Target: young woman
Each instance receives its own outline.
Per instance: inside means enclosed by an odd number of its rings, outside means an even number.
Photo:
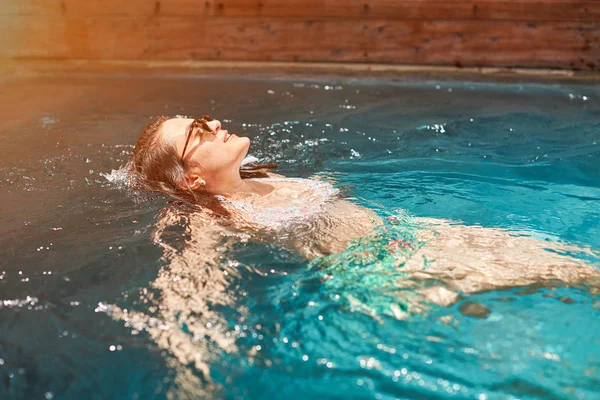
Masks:
[[[263,166],[247,167],[241,166],[250,146],[250,139],[230,133],[208,115],[200,119],[158,117],[147,126],[136,144],[130,163],[136,185],[141,189],[165,193],[194,205],[195,214],[204,214],[212,218],[211,229],[201,228],[193,223],[194,217],[190,217],[194,235],[208,236],[210,230],[220,231],[220,235],[233,230],[252,236],[274,235],[310,260],[345,250],[351,241],[370,235],[376,227],[382,226],[382,220],[372,211],[340,198],[336,189],[329,183],[316,180],[289,178],[266,173]],[[597,269],[579,260],[559,253],[590,251],[559,243],[538,240],[529,235],[502,230],[454,224],[449,221],[415,218],[415,243],[390,243],[390,253],[409,246],[415,250],[402,264],[405,271],[417,279],[441,280],[457,291],[469,293],[500,287],[522,286],[543,281],[561,281],[572,285],[599,275]],[[424,256],[430,261],[426,269],[421,265]]]
[[[288,243],[308,258],[312,258],[341,251],[352,240],[363,236],[380,223],[379,217],[370,211],[338,198],[337,191],[331,184],[315,180],[288,178],[264,172],[266,166],[241,167],[250,145],[250,139],[230,133],[222,127],[219,121],[206,116],[201,119],[159,117],[147,126],[136,144],[130,162],[134,184],[143,190],[161,192],[195,206],[195,211],[213,216],[217,225],[238,229],[250,233],[276,234],[280,238],[288,238]],[[313,241],[304,235],[310,230],[320,237]]]
[[[154,291],[142,291],[143,299],[156,304],[152,315],[110,307],[108,311],[134,329],[147,331],[159,346],[169,351],[179,372],[179,377],[189,392],[211,391],[207,362],[214,356],[214,347],[226,352],[237,352],[235,337],[213,306],[234,305],[237,296],[228,286],[239,272],[234,264],[224,262],[226,249],[241,241],[267,241],[292,249],[311,261],[311,267],[322,271],[323,284],[340,284],[337,291],[353,310],[360,310],[380,319],[382,314],[401,319],[427,310],[432,304],[447,305],[454,303],[460,295],[499,288],[524,286],[534,284],[598,284],[599,274],[595,267],[564,253],[590,251],[573,246],[536,238],[531,234],[457,224],[450,221],[396,216],[381,218],[373,212],[341,198],[337,190],[329,183],[316,180],[288,178],[267,173],[264,166],[242,166],[250,145],[250,139],[231,134],[216,120],[206,116],[201,119],[159,117],[151,122],[142,133],[131,156],[130,167],[133,185],[137,188],[167,194],[182,202],[166,209],[160,216],[153,235],[155,242],[162,247],[165,265],[153,283]],[[393,280],[384,285],[388,295],[382,305],[365,304],[345,291],[344,279],[355,279],[349,273],[347,278],[335,276],[349,272],[343,267],[352,264],[352,273],[376,273],[382,271]],[[183,224],[186,231],[174,241],[170,227]],[[184,366],[191,364],[203,375],[201,380]]]

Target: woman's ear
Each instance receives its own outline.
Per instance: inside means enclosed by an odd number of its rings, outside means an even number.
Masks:
[[[186,190],[190,189],[193,190],[197,190],[197,189],[206,185],[206,181],[199,176],[195,174],[188,175],[186,174],[184,178],[184,180],[180,181],[179,185],[181,189]]]

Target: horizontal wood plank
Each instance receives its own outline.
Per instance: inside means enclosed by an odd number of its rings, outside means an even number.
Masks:
[[[360,62],[470,66],[495,66],[597,69],[600,65],[600,23],[562,22],[529,23],[510,21],[423,21],[365,20],[360,23],[352,20],[295,20],[215,17],[209,26],[193,16],[181,17],[89,17],[85,18],[23,16],[0,18],[0,57],[15,58],[151,59],[164,60],[192,59],[201,60],[296,61]]]
[[[195,16],[203,18],[224,17],[351,19],[426,20],[438,19],[451,20],[456,19],[483,20],[542,21],[600,21],[600,1],[596,0],[369,0],[304,0],[298,1],[280,0],[88,0],[5,0],[0,6],[0,16],[21,15],[54,16],[61,15],[66,17],[83,16]]]

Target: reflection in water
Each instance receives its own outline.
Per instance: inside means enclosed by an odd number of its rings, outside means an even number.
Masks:
[[[239,347],[238,342],[245,334],[238,328],[246,322],[257,320],[240,301],[245,292],[240,287],[241,271],[252,267],[233,260],[231,249],[237,243],[275,241],[313,259],[308,269],[275,287],[276,298],[289,309],[300,309],[315,290],[328,302],[350,313],[365,314],[382,324],[389,317],[399,320],[430,312],[436,307],[454,304],[461,295],[502,288],[557,283],[572,285],[583,283],[600,287],[598,269],[571,255],[583,253],[594,258],[590,250],[507,230],[464,225],[442,220],[411,217],[401,210],[380,220],[367,210],[344,201],[334,200],[317,220],[299,227],[295,236],[289,232],[277,239],[255,225],[218,221],[209,212],[195,211],[173,206],[165,208],[158,219],[152,236],[155,243],[163,249],[163,266],[150,288],[140,290],[140,301],[149,304],[146,312],[101,304],[97,311],[108,312],[115,320],[122,320],[133,333],[146,332],[158,346],[171,354],[170,364],[177,372],[175,397],[213,395],[223,389],[212,380],[211,365],[216,365],[228,354],[253,362],[271,363],[266,355],[256,358],[262,346]],[[460,306],[462,314],[486,318],[491,311],[478,303],[466,303]],[[380,225],[362,224],[363,237],[357,236],[353,223],[351,235],[344,235],[344,220],[381,221]],[[235,320],[226,317],[225,309],[234,310]],[[324,358],[327,368],[334,368],[335,364]],[[272,339],[276,342],[279,328],[275,328]],[[344,247],[340,247],[340,238],[345,238]]]
[[[97,311],[107,311],[114,319],[122,320],[134,333],[147,332],[159,347],[169,351],[174,358],[171,363],[177,372],[176,384],[180,392],[175,397],[187,394],[209,393],[215,390],[210,380],[209,361],[215,361],[220,351],[237,352],[235,337],[216,308],[220,306],[233,306],[238,294],[231,290],[230,284],[238,275],[235,263],[227,264],[224,260],[224,246],[238,236],[223,236],[224,231],[207,213],[186,211],[176,207],[168,207],[159,216],[152,236],[155,243],[163,249],[163,261],[165,265],[151,285],[150,290],[144,288],[140,290],[140,300],[144,303],[149,303],[148,313],[125,309],[115,306],[103,306]]]
[[[3,205],[0,280],[0,398],[163,398],[170,390],[172,398],[224,397],[259,398],[410,398],[595,398],[599,385],[598,298],[592,270],[580,264],[584,259],[597,266],[596,257],[562,243],[572,243],[597,252],[600,247],[598,143],[599,91],[591,86],[504,85],[445,83],[331,82],[326,83],[162,77],[83,76],[69,75],[5,80],[2,85],[4,103],[0,110],[0,198]],[[249,227],[215,226],[208,219],[171,206],[154,219],[165,202],[153,196],[131,198],[131,192],[99,176],[125,163],[141,127],[153,116],[178,113],[195,116],[206,113],[229,118],[232,131],[252,136],[254,154],[265,161],[279,163],[281,174],[337,178],[342,190],[377,206],[384,227],[349,245],[337,236],[338,224],[357,226],[366,219],[340,203],[346,219],[321,219],[318,228],[326,233],[316,241],[309,237],[315,223],[302,224],[291,232],[300,236],[296,241]],[[445,218],[465,224],[416,219],[395,213],[408,232],[394,232],[389,212],[399,206],[416,215]],[[214,229],[218,247],[214,258],[204,253],[197,231]],[[504,281],[513,285],[540,280],[539,284],[490,292]],[[544,257],[554,268],[539,270],[533,258]],[[362,256],[361,248],[380,255],[377,260]],[[524,270],[509,269],[502,260],[510,260]],[[511,252],[501,251],[521,237]],[[115,321],[106,317],[112,305]]]

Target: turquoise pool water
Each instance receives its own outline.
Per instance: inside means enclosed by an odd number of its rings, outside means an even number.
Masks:
[[[594,399],[600,397],[600,304],[595,287],[533,286],[467,295],[450,307],[432,306],[427,313],[399,321],[389,314],[369,315],[335,296],[351,293],[375,304],[391,294],[385,278],[359,281],[350,272],[341,285],[327,285],[305,259],[273,242],[242,242],[222,254],[227,299],[215,299],[203,291],[203,265],[178,273],[164,249],[152,240],[168,199],[137,195],[122,185],[118,170],[124,164],[141,129],[152,116],[211,113],[232,131],[252,137],[251,154],[280,164],[280,174],[330,180],[356,202],[384,216],[401,214],[450,219],[466,224],[528,232],[600,252],[600,92],[596,86],[416,82],[281,80],[190,78],[138,78],[123,76],[58,76],[4,80],[0,128],[0,201],[2,205],[0,277],[0,399],[63,399],[262,398],[493,399]],[[185,249],[186,225],[179,220],[168,227],[162,239],[177,252]],[[489,310],[481,318],[465,315],[466,304]],[[192,283],[192,294],[178,292],[177,279]],[[119,317],[125,308],[138,319]],[[190,312],[196,300],[206,306]],[[589,255],[588,262],[600,266],[598,259]]]

